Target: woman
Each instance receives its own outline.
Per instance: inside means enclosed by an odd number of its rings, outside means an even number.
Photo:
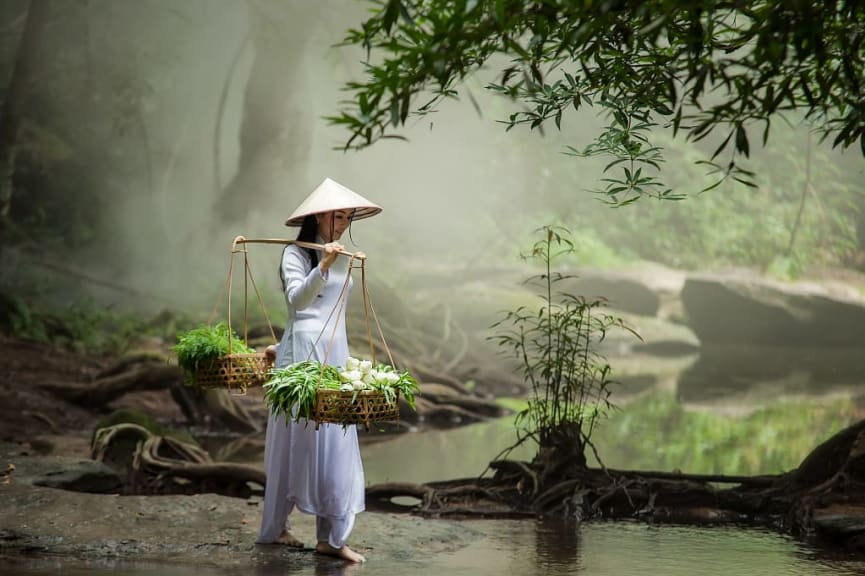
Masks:
[[[356,428],[322,423],[317,431],[314,424],[271,414],[267,424],[265,455],[266,485],[262,523],[257,542],[283,544],[294,547],[304,546],[289,530],[288,516],[295,506],[303,512],[316,515],[317,552],[342,558],[352,562],[364,562],[364,557],[350,549],[346,543],[354,524],[356,514],[364,509],[364,479]],[[345,307],[339,307],[338,303],[348,272],[349,258],[338,253],[344,248],[338,241],[352,221],[378,214],[382,208],[330,179],[325,179],[285,222],[289,226],[301,226],[297,240],[324,245],[323,251],[290,245],[284,250],[280,270],[288,311],[287,325],[276,352],[276,367],[283,367],[298,361],[312,359],[343,367],[349,354],[345,326]]]

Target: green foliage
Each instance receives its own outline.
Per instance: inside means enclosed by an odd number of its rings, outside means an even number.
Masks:
[[[316,391],[319,387],[327,389],[339,389],[340,382],[338,369],[334,366],[324,365],[317,361],[310,360],[295,363],[286,367],[271,371],[271,377],[268,382],[264,384],[264,399],[273,414],[283,414],[290,418],[293,407],[298,406],[294,416],[296,421],[302,419],[311,420],[313,415],[316,402]]]
[[[648,171],[660,172],[663,161],[660,147],[651,145],[649,141],[650,130],[657,125],[652,122],[648,111],[632,109],[625,104],[615,104],[608,101],[602,101],[601,106],[608,108],[608,116],[611,120],[605,131],[601,133],[596,142],[579,151],[569,145],[568,154],[581,157],[608,156],[614,158],[603,168],[605,174],[617,166],[622,166],[622,176],[617,178],[609,176],[601,179],[605,184],[604,188],[594,191],[606,198],[606,202],[615,206],[625,206],[645,196],[650,196],[658,199],[677,200],[683,199],[684,195],[675,193],[669,188],[665,188],[658,178]]]
[[[606,249],[627,258],[656,260],[677,268],[715,268],[729,266],[754,267],[782,278],[796,278],[810,267],[845,264],[857,252],[856,220],[863,193],[856,177],[845,173],[826,150],[810,150],[807,138],[785,126],[779,133],[788,144],[761,150],[754,159],[764,167],[755,177],[756,189],[734,181],[727,182],[725,194],[707,193],[691,196],[686,203],[639,202],[624,210],[603,210],[602,206],[583,203],[571,213],[560,215],[560,222],[586,234],[590,231]],[[665,143],[667,167],[664,174],[675,189],[708,184],[696,163],[708,157],[690,144],[662,138]],[[558,204],[571,195],[572,185],[566,182],[550,203]]]
[[[179,365],[185,372],[187,379],[187,383],[190,383],[199,367],[205,367],[217,359],[230,353],[236,354],[253,353],[252,349],[247,346],[225,322],[221,322],[215,325],[206,325],[197,327],[178,335],[178,343],[171,349],[176,353]]]
[[[567,111],[597,104],[613,110],[613,120],[590,152],[610,154],[624,163],[619,181],[628,184],[609,200],[626,203],[644,192],[664,197],[665,188],[644,170],[639,176],[628,164],[638,157],[647,162],[658,149],[646,141],[640,143],[639,156],[635,156],[636,138],[622,138],[621,128],[639,123],[664,125],[698,142],[720,131],[720,142],[704,165],[723,178],[729,176],[751,186],[752,174],[737,167],[736,157],[751,155],[749,125],[763,125],[762,142],[768,141],[772,118],[796,109],[820,124],[824,137],[833,137],[832,145],[847,148],[858,141],[865,155],[865,100],[861,99],[865,32],[865,5],[857,2],[743,2],[647,0],[636,2],[601,2],[489,0],[374,0],[373,14],[356,29],[349,30],[344,43],[361,46],[367,51],[366,79],[345,85],[353,97],[330,122],[350,130],[346,148],[367,146],[381,138],[394,137],[391,130],[405,123],[410,114],[429,114],[443,98],[457,97],[457,86],[500,54],[506,61],[491,89],[516,100],[520,109],[506,120],[508,128],[524,124],[537,129],[550,119],[559,128]],[[724,162],[718,157],[727,150],[731,156]]]
[[[527,257],[541,262],[545,268],[544,273],[530,278],[542,287],[543,305],[534,311],[523,306],[507,313],[493,326],[498,332],[489,338],[521,362],[524,376],[532,387],[527,406],[518,413],[516,421],[519,443],[529,438],[537,442],[540,452],[549,451],[577,458],[579,463],[585,464],[585,447],[590,444],[597,421],[612,408],[610,366],[596,349],[610,328],[616,327],[633,332],[622,320],[599,311],[605,302],[567,294],[553,293],[556,282],[568,277],[552,270],[553,260],[574,250],[566,229],[547,226],[540,229],[543,238],[536,242]]]
[[[0,325],[9,331],[11,335],[17,338],[67,347],[76,351],[100,354],[119,354],[129,349],[138,338],[153,331],[154,327],[139,315],[130,311],[123,312],[110,310],[89,300],[83,300],[72,306],[49,306],[19,297],[0,294]]]
[[[316,402],[316,393],[318,389],[337,390],[353,393],[352,402],[359,393],[366,391],[383,392],[386,402],[393,404],[397,399],[397,394],[401,394],[411,408],[415,410],[415,396],[419,390],[418,381],[406,371],[399,372],[389,365],[379,364],[374,367],[369,361],[360,361],[350,356],[344,369],[329,365],[323,365],[315,360],[300,361],[285,367],[271,370],[269,380],[264,386],[264,399],[272,413],[290,416],[294,406],[298,406],[294,415],[295,421],[312,419]]]

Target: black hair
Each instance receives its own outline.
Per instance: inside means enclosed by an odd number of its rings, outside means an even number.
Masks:
[[[296,239],[299,241],[311,243],[316,243],[318,235],[318,223],[315,215],[307,215],[303,221]],[[311,258],[311,268],[315,268],[318,264],[318,251],[310,248],[304,248]]]
[[[315,215],[306,215],[303,221],[297,236],[295,240],[311,243],[316,243],[318,239],[318,223]],[[310,248],[303,248],[309,255],[311,259],[311,269],[315,268],[319,262],[318,251]],[[356,210],[352,210],[349,219],[349,225],[348,229],[349,237],[353,244],[353,239],[351,236],[351,224]],[[283,292],[285,289],[285,279],[283,275],[282,264],[281,259],[279,269],[279,275],[283,288]],[[333,238],[333,219],[331,219],[331,232],[330,237]],[[288,245],[283,251],[283,258]]]

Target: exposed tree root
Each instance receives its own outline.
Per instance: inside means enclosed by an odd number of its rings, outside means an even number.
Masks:
[[[55,422],[42,412],[32,411],[25,411],[24,414],[42,422],[46,424],[49,428],[52,433],[55,434],[59,433],[60,431]]]
[[[89,383],[45,382],[39,386],[66,401],[98,411],[106,411],[111,403],[129,393],[147,390],[171,390],[172,397],[189,420],[198,424],[210,423],[238,432],[258,432],[261,426],[226,392],[221,390],[200,391],[183,385],[184,375],[178,366],[167,364],[164,357],[156,356],[162,361],[154,361],[154,354],[145,353],[124,358],[101,373],[101,377]]]
[[[104,369],[97,375],[97,380],[102,379],[121,374],[128,371],[136,366],[141,364],[154,365],[167,365],[169,362],[169,357],[159,352],[151,351],[145,351],[126,355],[122,357],[117,361]]]
[[[181,381],[182,375],[178,367],[157,364],[137,365],[129,371],[103,378],[91,383],[63,383],[45,382],[42,387],[57,396],[76,404],[93,408],[105,407],[114,400],[132,391],[166,389]]]
[[[401,496],[412,496],[422,500],[418,505],[399,507],[418,515],[504,517],[535,515],[564,514],[578,518],[643,519],[648,521],[704,524],[741,523],[770,526],[801,536],[811,536],[865,550],[865,424],[864,420],[840,432],[815,449],[796,470],[784,475],[755,477],[581,468],[566,475],[545,473],[540,464],[505,460],[492,462],[493,478],[466,479],[420,485],[390,484],[384,489],[374,486],[367,489],[378,501],[390,501]],[[732,484],[730,488],[719,488],[717,484]]]
[[[188,494],[211,492],[234,496],[245,497],[261,491],[255,489],[250,484],[264,487],[265,475],[260,469],[250,466],[228,463],[214,463],[207,452],[196,446],[173,438],[154,435],[144,428],[135,424],[119,424],[97,430],[93,440],[92,455],[94,459],[100,460],[125,473],[127,492],[139,494]]]

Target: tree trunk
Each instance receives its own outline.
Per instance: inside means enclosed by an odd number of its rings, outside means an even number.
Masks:
[[[8,88],[5,95],[0,113],[0,231],[5,230],[12,205],[14,186],[15,165],[18,137],[26,101],[32,89],[32,85],[36,76],[35,70],[38,57],[38,49],[48,19],[50,0],[30,0],[22,37],[15,60]]]
[[[291,202],[285,199],[284,191],[302,191],[308,188],[304,173],[311,130],[309,112],[303,109],[304,102],[310,102],[303,76],[304,46],[313,29],[310,23],[318,8],[315,3],[272,3],[259,0],[249,0],[251,34],[255,55],[244,98],[244,110],[240,136],[240,156],[236,174],[217,199],[216,212],[224,223],[242,221],[251,207],[266,205],[271,199],[279,197],[287,208]]]

